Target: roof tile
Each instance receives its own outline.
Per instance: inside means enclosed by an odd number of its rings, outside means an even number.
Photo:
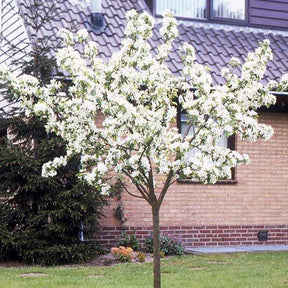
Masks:
[[[179,73],[182,68],[179,46],[185,41],[191,44],[195,47],[198,63],[210,66],[213,83],[224,83],[221,74],[221,70],[229,61],[230,57],[237,57],[244,61],[248,52],[253,51],[264,38],[269,38],[275,56],[273,61],[269,65],[269,70],[266,74],[265,83],[270,79],[276,79],[280,77],[282,73],[288,73],[288,64],[287,60],[288,54],[288,38],[281,35],[272,33],[265,35],[262,33],[238,31],[199,27],[195,27],[186,23],[179,24],[179,35],[174,44],[168,60],[168,65],[173,73]],[[125,13],[129,10],[133,8],[139,12],[143,10],[141,3],[142,0],[102,0],[102,8],[104,17],[105,27],[102,31],[95,31],[90,25],[90,10],[80,5],[73,5],[69,1],[61,0],[57,0],[57,8],[62,13],[59,13],[57,20],[45,26],[45,31],[41,31],[43,35],[52,34],[63,27],[78,29],[88,28],[91,39],[99,43],[99,55],[106,59],[110,57],[113,52],[120,49],[120,42],[124,38],[125,20]],[[160,25],[156,25],[152,39],[148,40],[152,48],[151,53],[157,52],[157,47],[162,41],[159,31]],[[26,6],[28,0],[22,0],[22,13],[27,16],[29,12],[25,11]]]

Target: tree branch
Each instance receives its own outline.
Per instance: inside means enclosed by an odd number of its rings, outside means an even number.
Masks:
[[[141,196],[134,194],[130,192],[129,191],[124,185],[123,187],[124,189],[130,196],[141,199],[145,199],[146,200],[143,196]]]
[[[171,185],[171,181],[173,177],[174,173],[173,170],[170,170],[165,182],[164,186],[161,192],[157,202],[158,207],[160,208],[160,207],[167,192],[170,185]]]
[[[151,168],[149,172],[149,193],[150,197],[153,201],[153,202],[157,204],[157,198],[155,194],[154,185],[154,179],[153,174],[152,165],[150,157],[148,158],[149,162]]]
[[[144,186],[139,183],[136,183],[133,177],[125,170],[123,170],[123,172],[132,182],[136,187],[146,201],[151,205],[152,205],[152,202],[147,191]]]

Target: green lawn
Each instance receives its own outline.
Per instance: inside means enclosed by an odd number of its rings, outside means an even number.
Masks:
[[[162,261],[162,288],[172,287],[191,288],[255,288],[273,288],[288,287],[288,252],[280,252],[276,253],[265,253],[206,255],[195,255],[170,258]],[[152,288],[152,268],[151,264],[132,264],[119,264],[112,267],[60,267],[46,268],[40,267],[0,268],[0,288],[7,288],[27,287],[31,288],[60,288],[65,287],[90,288],[130,288]],[[30,277],[20,276],[26,273],[45,273],[46,275]]]

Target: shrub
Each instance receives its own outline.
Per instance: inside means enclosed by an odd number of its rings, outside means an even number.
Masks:
[[[136,256],[138,261],[141,263],[144,263],[146,259],[146,254],[143,252],[138,252]]]
[[[50,135],[48,140],[45,133],[45,138],[40,141],[33,151],[29,148],[13,145],[5,139],[0,147],[0,196],[1,200],[0,205],[0,260],[13,260],[22,261],[33,264],[54,265],[89,261],[94,254],[100,250],[81,243],[79,235],[82,231],[86,238],[99,228],[99,220],[102,214],[101,209],[108,201],[94,189],[77,178],[79,159],[73,158],[68,162],[66,167],[59,169],[59,175],[52,178],[45,178],[41,177],[42,164],[50,159],[49,154],[56,151],[61,150],[60,142]],[[34,123],[35,129],[40,133],[42,125]],[[29,120],[25,125],[31,124]],[[34,154],[38,155],[37,159]]]
[[[53,133],[47,133],[45,127],[46,121],[31,115],[30,117],[25,116],[22,109],[16,107],[9,111],[9,117],[1,117],[0,122],[0,260],[16,260],[31,263],[48,265],[83,262],[88,260],[99,251],[98,244],[82,243],[80,235],[85,234],[85,238],[90,237],[88,233],[95,234],[99,228],[99,220],[102,215],[102,206],[108,204],[107,198],[101,195],[97,190],[78,178],[80,160],[80,156],[70,157],[66,167],[59,168],[57,176],[46,178],[41,177],[43,164],[55,158],[66,154],[66,143]],[[33,44],[27,55],[28,61],[20,59],[12,62],[22,73],[32,74],[43,86],[55,77],[56,67],[55,51],[60,46],[53,33],[42,37],[36,33],[32,33],[30,39]],[[53,5],[47,5],[47,1],[41,0],[26,1],[25,11],[28,13],[24,20],[28,27],[43,27],[55,19],[57,8]],[[9,102],[13,101],[15,91],[6,82],[3,96]],[[9,53],[14,54],[20,50],[3,37],[4,44],[9,46]],[[67,91],[71,83],[63,79],[61,83],[61,89]]]
[[[27,261],[24,262],[33,263],[40,265],[50,266],[53,265],[60,265],[70,263],[83,263],[89,260],[91,260],[103,253],[103,249],[97,243],[81,242],[83,243],[72,244],[68,246],[60,245],[56,245],[45,248],[42,250],[33,250],[27,249],[24,255],[22,255],[23,259]]]
[[[160,251],[164,253],[164,255],[168,256],[169,255],[182,255],[184,252],[184,248],[181,242],[175,239],[168,235],[160,235]],[[144,243],[144,248],[147,253],[153,253],[153,238],[151,237],[147,237]]]
[[[160,251],[160,258],[164,258],[165,256],[165,252],[164,251]]]
[[[127,247],[131,247],[134,251],[138,251],[140,247],[139,241],[136,235],[136,231],[134,229],[133,233],[129,234],[125,232],[123,234],[123,238],[119,239],[116,246],[118,247],[122,246]]]
[[[120,246],[119,248],[115,247],[111,248],[111,254],[115,256],[118,261],[123,262],[130,262],[132,260],[133,256],[132,251],[133,253],[133,249],[129,247]]]

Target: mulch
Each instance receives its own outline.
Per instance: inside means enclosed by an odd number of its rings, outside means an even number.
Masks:
[[[122,263],[115,258],[115,256],[110,253],[103,255],[97,257],[97,258],[85,263],[81,264],[73,264],[63,265],[63,267],[69,267],[90,266],[111,266],[117,264]],[[0,267],[10,268],[11,267],[17,268],[18,267],[31,267],[31,265],[16,261],[9,261],[5,262],[0,262]],[[145,264],[146,263],[154,262],[153,261],[153,255],[151,254],[146,254]],[[130,261],[133,263],[139,263],[136,256],[137,252],[133,252],[133,259]]]

